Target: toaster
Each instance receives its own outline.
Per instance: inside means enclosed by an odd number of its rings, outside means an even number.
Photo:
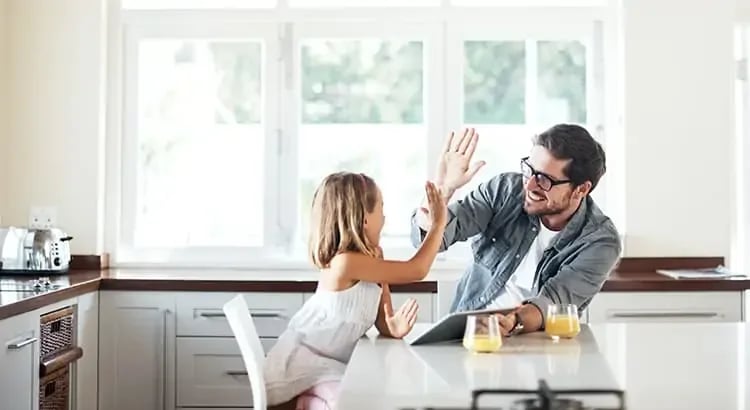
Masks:
[[[19,273],[37,273],[42,272],[47,273],[64,272],[68,270],[71,257],[69,242],[73,238],[57,228],[43,229],[32,229],[20,227],[6,227],[0,229],[0,274]]]

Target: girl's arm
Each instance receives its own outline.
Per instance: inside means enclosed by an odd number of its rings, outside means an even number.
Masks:
[[[380,334],[387,337],[398,338],[403,338],[413,327],[416,321],[418,306],[415,300],[410,298],[394,315],[392,304],[391,296],[388,284],[382,283],[382,293],[375,325]]]
[[[446,222],[446,207],[437,189],[432,183],[427,182],[426,191],[430,207],[429,213],[434,220],[421,245],[413,257],[406,261],[385,260],[353,252],[342,253],[334,257],[331,263],[331,268],[341,279],[354,281],[359,280],[371,282],[381,282],[393,284],[406,283],[422,280],[428,273],[441,245]]]
[[[382,285],[382,292],[377,315],[375,323],[376,328],[381,335],[388,337],[393,337],[390,332],[387,325],[386,318],[386,305],[390,307],[390,311],[392,311],[392,302],[390,296],[390,292],[387,284],[383,283]]]

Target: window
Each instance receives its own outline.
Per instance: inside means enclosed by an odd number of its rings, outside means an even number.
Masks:
[[[589,96],[596,91],[590,68],[592,56],[590,44],[592,32],[563,26],[553,35],[544,33],[527,35],[519,32],[493,32],[491,28],[475,27],[473,31],[466,31],[461,35],[462,87],[462,124],[476,128],[481,135],[475,156],[476,160],[483,160],[487,163],[470,183],[456,194],[461,196],[498,173],[518,170],[520,158],[528,154],[533,136],[554,124],[563,122],[584,125],[592,134],[602,121],[589,114]]]
[[[556,122],[573,122],[599,128],[599,81],[591,72],[598,62],[590,45],[594,20],[590,10],[568,24],[552,24],[535,9],[524,22],[503,18],[502,7],[491,17],[485,9],[462,8],[434,0],[348,3],[335,0],[288,0],[282,8],[273,0],[254,2],[224,0],[206,7],[204,2],[179,3],[180,11],[167,0],[148,2],[128,0],[122,18],[124,38],[121,162],[109,191],[120,208],[113,220],[112,256],[115,264],[199,264],[245,266],[280,260],[304,263],[313,191],[325,175],[342,169],[372,175],[384,194],[386,221],[381,242],[389,256],[399,257],[414,254],[409,239],[411,213],[423,196],[424,181],[431,177],[447,130],[473,126],[482,134],[476,156],[489,164],[458,196],[500,171],[517,171],[519,158],[528,152],[532,135]],[[459,246],[444,256],[464,257],[465,247]],[[221,13],[224,8],[244,9],[233,13]]]
[[[380,28],[357,25],[348,29],[337,28],[335,33],[325,33],[325,28],[313,25],[303,25],[297,29],[300,84],[299,90],[298,159],[299,173],[297,245],[304,247],[309,224],[310,207],[314,190],[326,174],[342,170],[365,173],[373,177],[383,193],[386,222],[383,232],[384,245],[408,247],[409,219],[411,211],[419,202],[427,175],[427,132],[425,102],[427,76],[426,63],[431,57],[427,44],[430,40],[430,30],[421,31],[412,27],[391,26],[387,33]]]
[[[226,41],[148,39],[138,44],[138,157],[137,196],[134,242],[136,246],[180,247],[185,246],[263,246],[263,198],[263,155],[264,137],[261,122],[261,77],[262,43],[248,40]],[[216,181],[240,182],[244,189],[227,189]],[[222,212],[216,212],[216,198],[222,198]],[[243,176],[231,181],[232,175]]]

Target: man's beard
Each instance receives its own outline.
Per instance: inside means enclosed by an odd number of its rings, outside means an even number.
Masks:
[[[572,196],[572,192],[558,202],[549,205],[547,201],[532,202],[530,207],[529,200],[525,193],[524,198],[524,203],[523,207],[525,212],[530,215],[541,216],[547,216],[560,214],[566,211],[570,206]],[[548,198],[544,195],[540,195],[545,197],[546,200]],[[534,193],[538,195],[538,191]]]

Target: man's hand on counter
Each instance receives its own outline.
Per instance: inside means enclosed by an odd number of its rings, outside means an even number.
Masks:
[[[505,314],[497,314],[499,327],[502,335],[507,336],[518,333],[526,333],[541,330],[543,321],[541,311],[534,304],[526,304],[521,306],[512,312]]]

